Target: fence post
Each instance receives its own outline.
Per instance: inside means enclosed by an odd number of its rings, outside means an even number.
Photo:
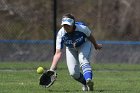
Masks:
[[[56,39],[57,27],[57,0],[53,0],[53,25],[54,37],[54,53],[55,55],[56,47]]]

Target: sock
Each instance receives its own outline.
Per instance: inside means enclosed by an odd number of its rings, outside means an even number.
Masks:
[[[83,74],[85,79],[85,80],[90,79],[92,80],[92,69],[90,65],[91,64],[86,64],[82,65]]]
[[[83,84],[84,85],[86,85],[86,81],[82,73],[80,73],[80,77],[78,79],[74,79],[77,81]]]

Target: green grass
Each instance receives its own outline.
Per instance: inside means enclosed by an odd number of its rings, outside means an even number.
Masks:
[[[38,85],[40,75],[36,73],[36,69],[38,66],[42,66],[46,68],[49,68],[51,63],[43,62],[1,62],[0,65],[0,93],[83,93],[81,90],[81,84],[80,84],[71,78],[69,75],[66,64],[62,62],[60,64],[59,62],[59,67],[57,71],[58,75],[57,81],[54,84],[54,85],[49,88],[45,88],[41,86]],[[140,83],[140,65],[132,64],[92,64],[92,65],[94,72],[94,77],[95,89],[94,93],[140,93],[140,87],[139,89]]]

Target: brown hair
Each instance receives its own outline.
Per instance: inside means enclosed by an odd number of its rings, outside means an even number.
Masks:
[[[67,13],[63,15],[63,19],[65,17],[73,19],[75,22],[75,17],[71,14],[69,13]]]

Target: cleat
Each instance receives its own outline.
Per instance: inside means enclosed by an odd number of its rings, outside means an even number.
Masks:
[[[91,79],[87,79],[86,82],[87,83],[88,91],[93,91],[94,90],[93,86],[94,84]]]
[[[85,85],[83,85],[82,90],[84,91],[88,91],[88,87]]]

